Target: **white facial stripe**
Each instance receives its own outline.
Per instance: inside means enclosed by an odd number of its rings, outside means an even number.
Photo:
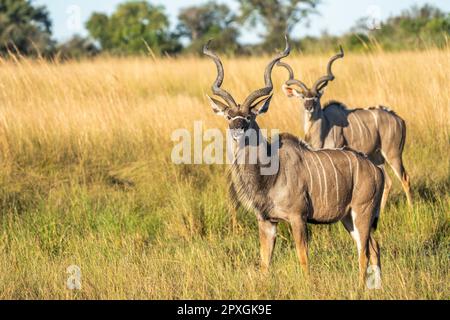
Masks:
[[[305,97],[304,100],[309,101],[318,99],[315,97]]]
[[[232,121],[238,119],[242,119],[249,123],[250,121],[250,120],[242,116],[236,116],[229,119]]]

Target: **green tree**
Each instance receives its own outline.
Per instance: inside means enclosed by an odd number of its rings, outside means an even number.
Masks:
[[[263,35],[264,39],[263,45],[265,50],[271,51],[284,45],[283,34],[290,34],[295,26],[309,15],[314,12],[319,0],[238,0],[241,8],[241,22],[248,23],[252,26],[259,24],[263,25],[266,31]]]
[[[92,37],[100,43],[102,49],[113,53],[124,54],[132,54],[148,52],[149,48],[154,54],[172,53],[180,50],[180,46],[177,40],[169,31],[169,21],[162,6],[155,6],[145,1],[133,1],[119,5],[116,11],[109,18],[106,14],[94,13],[87,22],[86,26]]]
[[[23,55],[37,55],[39,54],[46,55],[50,53],[54,44],[51,40],[51,23],[47,9],[43,6],[34,6],[31,0],[0,0],[0,54],[4,55],[9,51],[14,52],[18,52]]]
[[[421,7],[414,6],[398,15],[389,18],[381,23],[379,29],[368,30],[364,23],[364,19],[360,20],[353,31],[365,33],[369,38],[375,40],[385,49],[394,49],[396,50],[418,48],[425,46],[436,45],[441,46],[445,44],[450,34],[450,14],[442,11],[438,8],[430,5],[425,5]]]
[[[178,16],[179,23],[177,27],[180,36],[188,38],[190,43],[186,50],[200,53],[203,45],[208,39],[214,38],[214,46],[220,51],[235,52],[239,47],[237,40],[239,33],[235,24],[236,16],[225,4],[217,4],[214,0],[205,4],[197,6],[192,6],[182,9]]]

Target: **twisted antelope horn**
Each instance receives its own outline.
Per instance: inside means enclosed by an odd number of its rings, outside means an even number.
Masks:
[[[286,63],[279,61],[277,64],[277,66],[286,68],[289,73],[289,80],[288,80],[284,83],[287,85],[296,85],[300,87],[303,91],[307,92],[308,90],[307,86],[301,81],[294,78],[294,72],[291,66]]]
[[[331,69],[333,62],[338,59],[344,57],[344,53],[342,47],[343,46],[339,46],[341,52],[337,54],[330,59],[327,66],[327,75],[320,78],[316,81],[313,87],[314,92],[318,93],[318,92],[328,84],[328,82],[334,80],[334,76]]]
[[[264,76],[265,82],[265,87],[254,91],[248,96],[242,105],[243,108],[248,110],[251,106],[254,101],[264,96],[268,95],[272,92],[273,88],[273,84],[272,82],[271,75],[274,65],[283,58],[287,57],[290,52],[290,45],[287,36],[285,36],[285,40],[286,44],[285,50],[277,55],[266,67]]]
[[[212,40],[210,40],[203,46],[203,53],[213,59],[216,65],[217,69],[217,77],[215,81],[212,86],[212,92],[216,95],[224,99],[228,103],[229,107],[237,109],[237,105],[230,93],[225,90],[221,88],[224,78],[224,69],[220,59],[213,51],[209,50],[209,46]]]

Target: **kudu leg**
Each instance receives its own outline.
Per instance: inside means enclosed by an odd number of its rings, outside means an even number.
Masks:
[[[276,238],[276,230],[277,224],[272,222],[269,220],[264,220],[260,219],[262,220],[258,220],[259,229],[260,245],[261,269],[261,271],[266,272],[270,269],[269,268],[272,256]]]
[[[381,211],[385,211],[384,210],[392,185],[392,181],[384,165],[381,167],[384,173],[385,179],[385,183],[382,197],[381,204]]]
[[[374,238],[372,234],[370,234],[369,239],[369,254],[370,264],[375,266],[375,265],[379,267],[381,269],[380,253],[380,249],[378,243]]]
[[[402,158],[399,156],[391,158],[388,159],[389,164],[395,173],[398,178],[401,182],[402,186],[407,198],[408,205],[412,208],[412,198],[410,188],[410,179],[403,165]]]
[[[405,192],[407,199],[407,200],[409,207],[412,207],[412,198],[410,188],[410,180],[409,176],[405,170],[404,169],[401,180],[402,182],[402,186]]]
[[[300,217],[296,217],[290,221],[291,226],[296,248],[297,253],[301,267],[307,276],[309,274],[308,257],[307,231],[307,226],[305,221]]]
[[[350,234],[354,240],[357,246],[359,265],[359,283],[360,287],[363,287],[365,283],[366,273],[368,265],[369,257],[369,248],[368,244],[370,232],[369,226],[357,220],[361,219],[358,215],[358,211],[352,211],[352,213],[347,215],[342,221],[343,225]],[[361,217],[365,217],[365,215],[361,215]]]

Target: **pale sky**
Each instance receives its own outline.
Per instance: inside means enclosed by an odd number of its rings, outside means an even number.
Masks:
[[[309,27],[300,24],[292,35],[293,39],[308,35],[318,35],[326,29],[330,34],[340,35],[354,25],[355,21],[364,16],[372,15],[378,16],[383,20],[392,15],[397,14],[415,4],[420,5],[430,3],[448,12],[450,11],[450,1],[445,0],[327,0],[322,0],[322,4],[318,8],[320,15],[312,15]],[[33,0],[36,5],[46,5],[49,10],[53,24],[53,36],[60,41],[66,40],[75,34],[87,35],[84,25],[86,21],[93,12],[101,12],[109,14],[113,12],[118,4],[127,0],[102,0],[98,1],[88,0]],[[205,3],[205,0],[185,0],[181,1],[173,0],[150,0],[150,3],[164,5],[172,23],[172,29],[176,24],[176,19],[179,9],[187,6]],[[258,30],[250,30],[242,29],[241,41],[245,43],[253,43],[258,41]],[[238,5],[235,0],[227,1],[219,0],[220,3],[227,3],[232,9],[237,9]]]

